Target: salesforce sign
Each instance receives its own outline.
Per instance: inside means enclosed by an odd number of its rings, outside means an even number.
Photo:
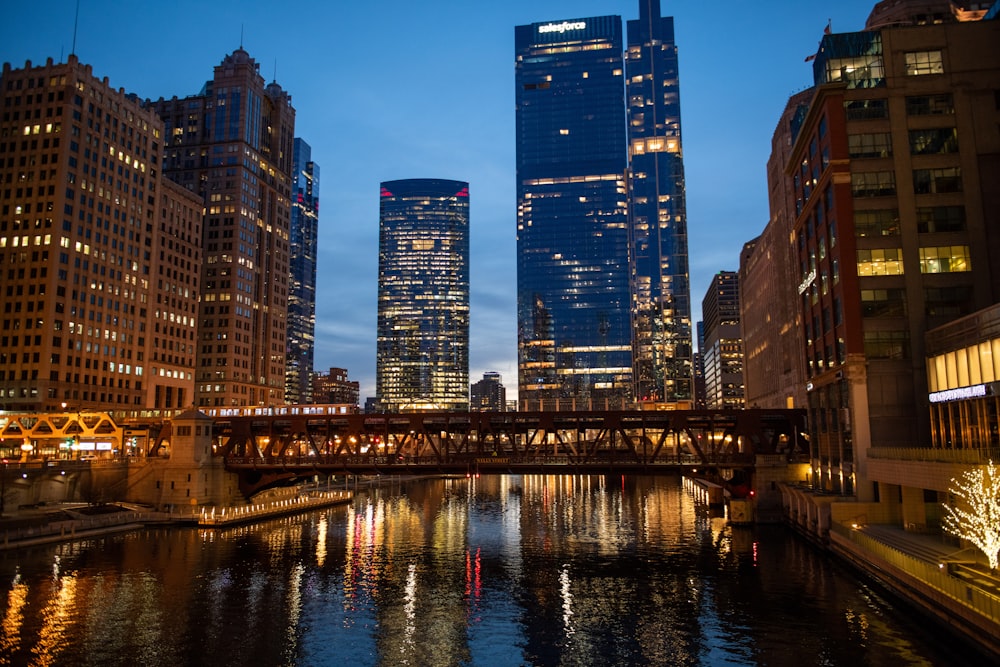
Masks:
[[[568,31],[578,30],[582,30],[586,28],[586,23],[581,21],[574,22],[564,21],[561,23],[551,23],[540,25],[538,27],[538,34],[551,33],[564,33]]]

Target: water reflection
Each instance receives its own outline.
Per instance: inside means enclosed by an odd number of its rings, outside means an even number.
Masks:
[[[699,504],[673,479],[602,477],[509,476],[416,481],[374,491],[348,506],[224,530],[153,530],[0,555],[0,576],[4,581],[0,659],[3,664],[198,665],[626,665],[630,664],[735,665],[935,664],[945,653],[903,614],[778,527],[771,529],[734,528]]]

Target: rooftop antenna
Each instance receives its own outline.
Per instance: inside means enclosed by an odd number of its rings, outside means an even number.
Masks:
[[[241,24],[240,46],[241,51],[243,48],[244,30],[244,26],[245,25]]]
[[[276,82],[276,81],[277,60],[275,56],[274,62],[274,66],[273,81]]]
[[[77,0],[76,5],[74,23],[73,35],[71,53],[70,55],[75,55],[75,48],[77,33],[80,2]]]

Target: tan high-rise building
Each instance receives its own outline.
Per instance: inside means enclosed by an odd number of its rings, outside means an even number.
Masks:
[[[201,202],[164,183],[161,169],[164,131],[161,119],[122,89],[114,90],[71,54],[66,63],[27,64],[20,70],[4,64],[0,85],[0,401],[0,409],[54,411],[64,408],[126,410],[179,407],[191,402],[198,282],[189,269],[199,265]]]
[[[785,177],[784,171],[792,146],[792,123],[797,113],[806,108],[814,92],[810,89],[795,95],[789,100],[772,137],[772,150],[767,166],[767,172],[770,218],[761,235],[744,246],[740,263],[740,319],[744,349],[744,373],[746,404],[751,407],[778,409],[803,407],[805,403],[805,374],[802,350],[804,341],[797,289],[800,278],[792,235],[794,221],[794,194],[791,181]]]
[[[960,2],[896,1],[876,4],[864,32],[825,35],[814,62],[815,93],[806,109],[792,122],[793,143],[785,171],[795,195],[793,241],[796,249],[798,305],[802,314],[813,485],[834,492],[857,493],[859,500],[871,500],[877,491],[867,470],[872,452],[931,445],[925,332],[1000,301],[1000,208],[996,183],[1000,183],[1000,83],[1000,19]]]
[[[206,211],[203,229],[199,339],[197,344],[196,403],[199,407],[271,405],[284,403],[289,289],[289,248],[295,111],[289,94],[274,82],[266,84],[255,61],[241,47],[223,59],[199,95],[159,100],[151,104],[164,120],[166,136],[164,171],[176,182],[202,198]]]

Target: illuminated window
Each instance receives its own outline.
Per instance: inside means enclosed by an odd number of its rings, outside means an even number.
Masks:
[[[870,276],[903,275],[903,268],[902,251],[898,248],[886,248],[884,249],[861,249],[857,251],[858,260],[857,265],[859,276]]]
[[[971,271],[970,255],[968,246],[943,246],[937,247],[920,248],[920,273],[950,273]]]
[[[932,51],[910,52],[905,54],[905,72],[907,76],[933,74],[939,74],[944,72],[943,66],[942,53],[940,50]]]

